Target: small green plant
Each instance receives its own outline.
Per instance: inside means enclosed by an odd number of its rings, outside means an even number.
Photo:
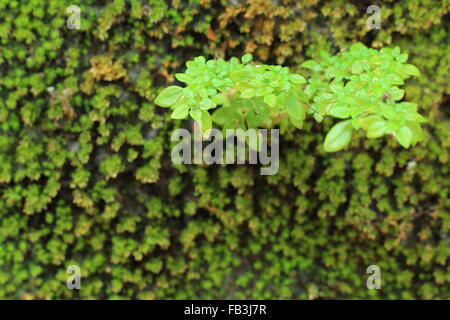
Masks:
[[[341,150],[349,144],[354,130],[364,129],[368,138],[376,138],[389,134],[393,135],[405,149],[425,139],[420,124],[426,120],[417,111],[417,104],[409,102],[400,102],[404,96],[404,90],[399,88],[407,77],[420,75],[419,70],[411,64],[405,64],[408,58],[408,54],[402,53],[398,47],[394,49],[384,48],[380,50],[371,49],[360,43],[356,43],[347,51],[335,56],[321,51],[322,62],[307,60],[301,66],[311,70],[312,74],[308,81],[302,75],[291,73],[288,67],[252,64],[252,54],[245,54],[240,60],[234,57],[227,61],[221,59],[208,61],[201,56],[187,62],[187,72],[174,75],[178,80],[186,83],[186,87],[170,86],[164,89],[155,100],[156,105],[172,108],[172,119],[185,119],[190,115],[199,125],[202,131],[207,136],[214,123],[227,129],[271,127],[287,117],[295,127],[301,129],[307,113],[311,115],[320,123],[326,116],[342,119],[332,127],[325,138],[324,147],[325,151],[330,152]],[[211,116],[210,110],[214,110]]]

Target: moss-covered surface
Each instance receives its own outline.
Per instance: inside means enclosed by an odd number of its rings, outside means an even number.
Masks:
[[[150,299],[185,298],[276,298],[290,299],[323,298],[450,298],[450,169],[449,0],[433,1],[256,0],[250,1],[174,0],[84,1],[0,0],[0,298],[135,298]],[[406,151],[391,138],[372,140],[354,136],[350,149],[332,155],[323,152],[322,139],[332,122],[326,119],[325,126],[309,124],[303,132],[290,127],[282,130],[279,174],[261,177],[257,166],[221,166],[171,165],[169,136],[175,127],[169,113],[151,103],[162,87],[174,82],[173,74],[184,69],[184,62],[198,55],[229,57],[251,51],[257,61],[287,65],[297,72],[303,60],[318,57],[320,50],[342,51],[358,40],[372,47],[397,46],[409,53],[411,62],[421,70],[422,76],[405,84],[407,100],[420,103],[419,111],[429,118],[426,141]],[[381,267],[382,290],[366,289],[366,267],[375,263]],[[81,30],[66,29],[66,7],[77,3],[81,9]],[[66,289],[67,266],[74,264],[81,266],[81,290]],[[368,5],[381,5],[381,30],[369,30],[366,25]],[[189,122],[176,122],[176,127],[189,127]]]

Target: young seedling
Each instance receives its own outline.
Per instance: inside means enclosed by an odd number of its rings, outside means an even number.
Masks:
[[[282,119],[288,118],[295,127],[301,129],[307,114],[312,115],[319,123],[327,116],[341,119],[330,130],[326,136],[324,144],[325,151],[330,152],[341,150],[349,145],[354,130],[364,129],[369,139],[392,134],[405,149],[425,139],[420,124],[426,120],[417,111],[417,104],[409,102],[401,102],[405,92],[398,87],[404,84],[404,79],[413,76],[419,76],[419,70],[414,66],[406,63],[408,55],[400,52],[400,48],[375,50],[357,42],[349,50],[335,56],[321,52],[322,62],[307,60],[301,66],[312,70],[312,75],[307,81],[304,76],[290,72],[288,67],[268,65],[258,65],[251,63],[252,55],[247,53],[240,60],[234,57],[227,61],[221,59],[208,61],[201,56],[187,62],[187,70],[174,76],[180,81],[186,83],[186,87],[170,86],[164,89],[155,100],[155,104],[172,109],[172,119],[184,119],[189,116],[198,123],[203,133],[207,136],[214,123],[225,129],[269,128]]]

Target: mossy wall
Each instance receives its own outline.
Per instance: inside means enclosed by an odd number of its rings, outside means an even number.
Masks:
[[[57,298],[137,298],[141,299],[204,298],[300,299],[315,298],[450,298],[450,169],[449,0],[368,1],[350,0],[238,0],[228,1],[198,0],[77,0],[0,0],[0,298],[44,299]],[[361,135],[354,137],[350,149],[334,154],[324,153],[322,141],[332,122],[326,119],[325,126],[310,123],[303,131],[288,127],[281,131],[280,170],[276,176],[261,176],[256,165],[172,165],[170,135],[176,127],[189,127],[192,123],[169,120],[171,114],[151,103],[161,88],[174,82],[174,73],[184,70],[185,62],[199,55],[229,57],[251,51],[258,62],[284,65],[305,74],[299,66],[305,59],[318,58],[320,50],[339,52],[358,40],[372,47],[397,46],[409,53],[411,63],[419,67],[423,76],[406,84],[406,99],[420,103],[419,111],[427,117],[427,141],[406,151],[391,138],[368,140]],[[382,290],[368,290],[366,268],[374,263],[381,267]],[[81,266],[81,290],[68,290],[66,267],[75,264]],[[66,7],[75,4],[81,8],[81,30],[68,30]],[[381,30],[369,30],[366,25],[368,5],[381,6]]]

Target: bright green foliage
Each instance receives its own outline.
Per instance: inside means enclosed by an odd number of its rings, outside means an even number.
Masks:
[[[417,111],[417,104],[408,102],[398,102],[404,98],[404,91],[397,86],[404,84],[404,79],[414,75],[419,77],[419,71],[413,64],[403,64],[408,60],[408,55],[400,52],[399,48],[384,48],[378,51],[367,47],[360,43],[356,43],[347,51],[338,56],[330,56],[325,51],[321,53],[323,61],[319,64],[311,60],[306,61],[301,65],[313,70],[313,75],[305,92],[312,97],[313,103],[310,110],[314,113],[315,118],[320,122],[326,115],[342,119],[350,118],[353,129],[365,129],[368,138],[376,138],[388,134],[393,134],[401,145],[406,148],[425,139],[419,123],[426,121]],[[336,151],[346,146],[351,141],[345,138],[346,143],[339,144],[339,148],[328,148],[325,143],[325,151]],[[348,128],[346,136],[352,134]]]
[[[7,299],[184,299],[272,299],[359,298],[448,299],[450,295],[450,141],[448,19],[450,1],[382,0],[382,18],[380,30],[366,29],[367,13],[362,1],[322,0],[288,1],[258,0],[238,1],[180,0],[57,0],[0,0],[0,298]],[[323,151],[324,133],[339,121],[329,114],[320,124],[305,120],[300,132],[286,119],[280,120],[280,171],[274,176],[262,176],[256,165],[224,166],[173,165],[170,160],[170,136],[174,129],[188,126],[188,121],[172,121],[170,109],[158,108],[153,101],[163,88],[175,83],[174,74],[185,71],[185,63],[198,56],[239,57],[249,51],[257,63],[288,66],[291,74],[301,73],[310,80],[309,70],[300,66],[306,60],[322,61],[320,51],[345,53],[358,40],[373,48],[397,46],[409,54],[408,62],[422,71],[420,77],[409,78],[401,88],[407,100],[417,103],[419,112],[429,121],[422,127],[427,141],[405,150],[393,138],[365,139],[366,129],[353,130],[349,148],[334,154]],[[378,263],[382,273],[382,290],[366,289],[366,267]],[[66,7],[75,4],[81,8],[81,30],[66,29]],[[81,290],[66,289],[67,267],[74,264],[81,267]],[[370,137],[384,136],[383,123],[371,122]],[[234,108],[217,107],[207,112],[225,112],[223,119],[236,117]],[[403,129],[399,135],[404,143],[411,134]],[[227,97],[218,95],[213,101],[220,106]],[[275,104],[272,95],[265,98],[267,105]]]
[[[312,60],[305,61],[302,66],[313,70],[313,74],[306,87],[302,86],[307,81],[302,75],[290,73],[288,67],[248,64],[252,59],[252,54],[245,54],[240,61],[236,58],[226,61],[222,59],[206,61],[204,57],[198,57],[186,63],[187,69],[185,73],[179,73],[174,76],[179,80],[187,84],[185,88],[170,86],[164,89],[155,100],[156,105],[173,108],[172,119],[185,119],[189,115],[198,122],[205,134],[211,127],[211,118],[209,110],[214,109],[212,120],[226,128],[254,128],[271,126],[287,115],[294,126],[301,129],[307,110],[320,123],[325,116],[353,120],[338,123],[325,139],[325,151],[330,152],[338,151],[348,146],[351,140],[352,129],[365,129],[369,138],[376,138],[388,134],[393,134],[405,149],[425,139],[419,123],[426,121],[417,111],[417,104],[406,102],[397,102],[404,97],[404,90],[398,88],[411,75],[419,76],[418,68],[410,64],[405,64],[408,54],[401,54],[398,46],[394,49],[384,48],[380,50],[370,49],[360,43],[356,43],[347,51],[334,57],[322,52],[323,61],[319,64]]]
[[[228,129],[247,128],[257,128],[263,126],[270,126],[273,119],[284,115],[288,116],[297,123],[301,123],[305,116],[304,103],[307,99],[300,85],[307,82],[302,76],[290,73],[287,67],[251,64],[252,54],[245,54],[240,61],[236,58],[226,61],[222,59],[206,61],[204,57],[198,57],[186,63],[187,69],[185,73],[177,73],[174,77],[188,85],[184,88],[171,86],[164,89],[155,100],[156,105],[173,108],[172,119],[183,119],[189,116],[198,122],[206,135],[211,127],[212,121]],[[218,110],[210,116],[210,109]]]
[[[336,123],[331,129],[327,135],[325,139],[324,146],[325,151],[332,152],[337,151],[347,146],[350,142],[353,130],[351,120],[346,120]]]
[[[180,99],[183,95],[183,89],[179,87],[175,86],[171,86],[166,88],[165,88],[161,94],[155,99],[155,103],[163,107],[170,107],[175,105]],[[179,109],[176,106],[175,109]]]

